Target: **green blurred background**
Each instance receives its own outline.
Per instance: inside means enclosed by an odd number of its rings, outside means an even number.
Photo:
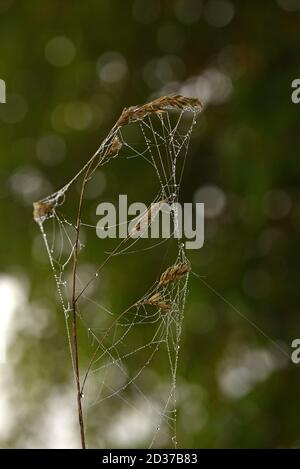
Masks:
[[[0,439],[2,447],[78,447],[75,400],[62,312],[57,301],[53,278],[37,225],[32,220],[32,202],[60,188],[78,171],[98,146],[124,107],[140,103],[168,93],[177,93],[200,98],[206,106],[194,131],[182,187],[182,200],[206,203],[205,244],[201,250],[188,253],[194,269],[212,288],[192,276],[185,318],[178,375],[178,442],[181,447],[295,447],[300,445],[299,369],[290,359],[292,340],[300,336],[299,301],[300,165],[299,124],[300,107],[291,102],[291,81],[300,76],[300,0],[257,1],[207,0],[64,1],[0,0],[0,76],[7,84],[7,104],[0,104],[0,171],[1,243],[0,270],[1,342],[8,347],[6,362],[0,364]],[[90,434],[92,446],[146,446],[149,437],[137,419],[121,410],[111,422],[104,408]],[[126,305],[135,294],[129,286],[129,273],[141,269],[136,258],[121,271],[114,266],[108,273],[107,295]],[[118,171],[116,161],[100,173],[94,200],[112,200],[124,184],[125,167]],[[98,239],[85,249],[100,249]],[[165,369],[158,367],[155,371],[163,380]],[[147,178],[146,168],[138,177]],[[151,272],[150,260],[146,270]]]

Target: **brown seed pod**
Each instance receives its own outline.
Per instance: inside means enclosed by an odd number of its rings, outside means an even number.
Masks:
[[[40,201],[33,203],[33,217],[36,222],[39,223],[43,221],[47,218],[53,214],[54,209],[54,205],[53,203],[48,201]]]
[[[120,150],[121,149],[123,144],[122,143],[118,136],[115,136],[113,139],[111,144],[109,148],[106,156],[108,157],[112,157],[117,155],[117,154]]]
[[[178,280],[181,278],[190,271],[190,266],[189,264],[185,262],[181,262],[181,263],[172,266],[167,269],[166,270],[160,277],[159,286],[164,286],[170,283]]]
[[[144,304],[148,304],[156,307],[166,312],[170,310],[171,309],[170,305],[165,302],[160,292],[157,292],[149,298],[150,299],[145,300]]]
[[[114,157],[118,155],[119,152],[123,145],[121,141],[117,135],[115,135],[112,139],[109,145],[103,152],[100,156],[99,159],[99,163],[102,164],[106,163],[109,159]]]

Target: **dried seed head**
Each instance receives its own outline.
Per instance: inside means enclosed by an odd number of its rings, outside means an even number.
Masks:
[[[162,293],[158,292],[156,293],[150,297],[147,301],[148,304],[154,304],[161,300],[162,298],[161,294]]]
[[[187,262],[182,262],[178,264],[170,267],[161,275],[159,283],[159,286],[164,286],[170,283],[178,280],[181,278],[190,271],[190,266]]]
[[[141,215],[138,219],[134,226],[130,229],[129,236],[133,238],[137,238],[140,237],[151,224],[161,209],[163,204],[167,202],[164,198],[163,200],[152,204],[151,205],[146,212]]]
[[[163,301],[159,302],[157,302],[156,306],[163,311],[166,312],[170,311],[171,309],[170,305]]]
[[[106,149],[102,150],[102,152],[99,157],[99,163],[102,164],[106,163],[109,159],[114,157],[118,155],[119,152],[123,145],[121,141],[117,135],[115,135],[112,139],[109,145]]]
[[[151,102],[141,106],[134,106],[124,109],[116,125],[117,127],[121,127],[129,123],[143,118],[148,115],[153,114],[159,114],[164,112],[169,109],[176,109],[193,111],[198,112],[202,109],[202,104],[198,99],[186,97],[179,95],[173,96],[167,96],[161,97]]]
[[[145,300],[144,304],[148,304],[156,307],[166,312],[170,310],[171,309],[170,305],[165,302],[160,292],[157,292],[149,298],[150,299]]]
[[[109,157],[115,156],[120,150],[122,147],[122,143],[118,136],[115,136],[113,139],[111,144],[108,150],[107,155]]]
[[[54,204],[51,202],[43,201],[39,201],[34,203],[33,204],[33,217],[36,222],[39,223],[43,222],[44,220],[52,215],[53,215],[54,208]]]

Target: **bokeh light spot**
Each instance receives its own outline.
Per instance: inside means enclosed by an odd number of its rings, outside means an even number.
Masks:
[[[68,38],[64,36],[58,36],[50,39],[47,43],[45,49],[45,56],[48,62],[52,65],[58,67],[63,67],[70,64],[73,61],[76,54],[76,50],[75,46],[72,41]]]
[[[97,62],[97,69],[100,80],[106,83],[115,83],[123,80],[127,73],[128,69],[126,60],[123,55],[117,52],[108,52],[102,55],[101,55]]]
[[[214,27],[225,27],[230,23],[234,16],[234,7],[232,3],[228,1],[224,0],[209,0],[204,7],[204,17],[208,24]]]
[[[27,204],[31,203],[40,198],[44,194],[48,192],[52,189],[50,185],[44,178],[40,171],[34,167],[28,166],[21,166],[12,174],[9,181],[12,192],[23,199],[23,201]]]
[[[218,187],[214,185],[201,186],[194,194],[194,199],[195,203],[204,203],[204,212],[205,218],[215,218],[221,214],[226,204],[226,197],[223,191]]]
[[[65,105],[64,115],[65,121],[68,126],[72,129],[77,130],[84,130],[88,128],[91,124],[93,119],[92,109],[87,103],[79,101],[73,101]]]
[[[300,0],[277,0],[277,4],[283,9],[289,12],[293,12],[298,10],[299,8],[300,10]]]

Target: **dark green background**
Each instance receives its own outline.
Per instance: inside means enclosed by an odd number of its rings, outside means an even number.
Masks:
[[[182,199],[190,202],[199,186],[214,185],[222,190],[227,204],[219,216],[206,220],[204,248],[188,253],[194,270],[241,313],[247,321],[232,307],[196,278],[191,278],[181,351],[178,379],[186,393],[178,412],[178,442],[183,447],[292,447],[300,445],[299,368],[289,360],[292,340],[300,336],[299,301],[300,165],[299,126],[300,107],[291,102],[291,81],[300,76],[300,1],[232,1],[226,4],[212,1],[184,2],[160,1],[24,1],[2,0],[0,4],[0,75],[7,83],[7,104],[0,104],[0,141],[1,271],[25,285],[28,298],[15,314],[12,327],[14,331],[6,363],[0,369],[7,396],[4,404],[11,409],[8,417],[1,409],[0,420],[7,419],[1,447],[45,446],[47,427],[42,416],[52,412],[49,398],[57,390],[57,404],[76,412],[72,395],[59,402],[70,379],[70,365],[62,315],[56,300],[55,289],[45,251],[39,242],[37,225],[31,220],[32,202],[58,189],[74,175],[97,147],[124,107],[143,102],[163,93],[166,86],[175,91],[203,76],[210,82],[211,70],[218,71],[230,81],[232,88],[226,99],[218,98],[219,83],[212,85],[213,94],[194,131],[182,188]],[[107,290],[116,303],[125,304],[141,290],[142,270],[137,260],[122,270],[113,265]],[[70,39],[75,47],[75,55],[68,65],[59,67],[50,63],[45,52],[50,40],[56,36]],[[104,80],[97,62],[107,52],[120,53],[128,69],[122,78],[113,82]],[[123,165],[118,171],[116,162],[105,168],[106,186],[100,197],[110,201],[131,176]],[[59,154],[50,149],[47,161],[41,157],[39,143],[44,135],[50,133],[60,137],[65,144],[65,158],[58,158],[64,147],[60,140]],[[93,446],[114,445],[105,432],[110,423],[108,417],[102,413],[103,419],[93,431]],[[230,10],[234,6],[234,17],[221,28],[215,25]],[[286,355],[252,325],[251,321],[284,350]],[[136,183],[147,179],[146,167],[138,175]],[[134,288],[130,288],[130,275],[139,272]],[[59,445],[60,436],[57,432],[49,444]],[[96,238],[93,245],[87,245],[87,249],[100,249]],[[201,89],[199,85],[195,92],[201,100]],[[68,116],[79,115],[75,124]],[[85,112],[87,123],[80,126]],[[164,368],[155,370],[164,376]]]

